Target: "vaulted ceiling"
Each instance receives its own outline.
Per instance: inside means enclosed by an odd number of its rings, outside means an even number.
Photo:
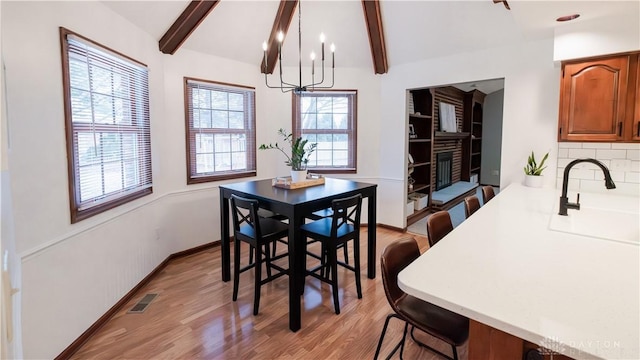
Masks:
[[[488,0],[446,1],[411,1],[393,0],[367,2],[378,6],[368,10],[361,0],[300,0],[303,62],[309,63],[308,57],[311,50],[320,53],[319,33],[325,33],[328,47],[333,42],[336,46],[336,66],[369,68],[376,73],[387,72],[381,66],[383,59],[374,59],[380,48],[371,47],[369,31],[383,36],[387,67],[433,58],[552,36],[555,27],[572,25],[555,22],[557,17],[573,13],[581,13],[580,21],[588,21],[600,17],[619,16],[640,11],[639,1],[533,1],[509,0],[510,11],[502,3]],[[204,13],[201,22],[182,44],[175,44],[178,51],[186,49],[231,59],[260,66],[263,58],[262,41],[271,42],[273,26],[281,5],[279,0],[261,0],[257,1],[233,0],[207,1],[198,10],[190,0],[170,1],[104,1],[105,5],[137,25],[159,41],[165,36],[165,43],[170,42],[171,36],[180,34],[181,29],[169,29],[181,14],[189,13],[196,18]],[[289,30],[282,48],[284,66],[296,66],[298,59],[298,12],[294,7]],[[377,30],[375,20],[381,23]]]

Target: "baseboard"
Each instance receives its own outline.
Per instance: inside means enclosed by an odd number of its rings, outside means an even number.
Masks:
[[[378,223],[377,226],[379,227],[388,229],[400,232],[404,232],[406,231],[406,227],[405,229],[396,227],[389,225]]]
[[[126,303],[133,298],[140,289],[148,283],[159,273],[173,260],[182,257],[189,256],[214,247],[220,245],[221,241],[216,241],[182,251],[170,255],[163,261],[143,279],[126,294],[113,306],[84,332],[72,343],[55,358],[55,360],[65,360],[70,358],[76,352],[103,326],[116,314],[117,314]]]

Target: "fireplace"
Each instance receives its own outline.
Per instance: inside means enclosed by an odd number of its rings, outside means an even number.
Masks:
[[[453,152],[445,152],[441,153],[437,153],[436,156],[437,161],[436,168],[436,191],[447,187],[452,184],[453,160]]]

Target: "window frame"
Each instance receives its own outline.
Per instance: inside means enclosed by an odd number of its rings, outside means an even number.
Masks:
[[[353,141],[353,146],[348,148],[352,150],[354,154],[348,154],[350,159],[352,159],[352,164],[349,164],[345,167],[307,167],[310,172],[322,174],[352,174],[357,173],[357,105],[358,91],[349,89],[327,89],[329,90],[303,92],[303,95],[293,93],[292,94],[292,126],[294,137],[301,137],[303,134],[301,121],[301,100],[304,95],[308,95],[319,97],[323,95],[341,94],[350,96],[353,102],[349,108],[353,110],[348,115],[348,122],[350,127],[346,129],[334,130],[324,129],[327,131],[315,131],[310,133],[321,134],[342,134],[346,132],[349,137],[349,141]]]
[[[257,176],[257,163],[256,152],[257,148],[256,131],[256,92],[254,87],[244,85],[221,82],[191,77],[183,77],[184,87],[185,130],[186,173],[187,185]],[[190,116],[190,107],[192,103],[192,99],[189,95],[189,81],[209,84],[214,87],[235,89],[239,91],[243,90],[252,92],[253,96],[253,106],[247,109],[245,104],[245,111],[249,112],[250,120],[245,115],[245,129],[247,144],[247,170],[239,171],[229,171],[217,174],[212,174],[199,176],[195,176],[195,172],[197,161],[195,158],[195,136],[198,132],[194,130],[192,118]],[[227,131],[216,128],[206,129],[205,133],[217,134],[238,133],[240,129],[227,128]]]
[[[65,127],[68,176],[68,184],[71,224],[75,223],[153,193],[152,158],[150,132],[149,89],[148,76],[146,86],[147,96],[143,114],[139,117],[131,116],[133,122],[141,118],[147,121],[146,126],[134,133],[142,135],[142,139],[138,139],[137,144],[143,144],[137,151],[141,154],[138,158],[138,170],[144,170],[143,162],[148,158],[148,171],[141,175],[141,180],[137,185],[142,188],[132,191],[124,191],[111,199],[107,197],[96,201],[94,205],[88,206],[81,204],[80,189],[76,181],[76,168],[79,169],[79,157],[76,153],[75,133],[84,128],[94,131],[102,129],[117,133],[126,133],[138,128],[134,125],[113,125],[96,123],[92,114],[92,122],[87,124],[81,123],[73,124],[72,108],[69,47],[67,36],[71,35],[77,38],[98,50],[123,59],[141,67],[148,68],[146,64],[132,58],[86,37],[63,27],[59,27],[59,31],[61,47]],[[138,112],[135,108],[136,101],[132,98],[130,104],[131,114]],[[130,131],[118,131],[119,128],[128,128]],[[135,94],[131,89],[128,94],[131,96]]]

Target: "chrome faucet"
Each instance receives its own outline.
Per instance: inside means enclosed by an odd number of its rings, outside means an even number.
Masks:
[[[590,158],[584,159],[577,159],[570,162],[565,168],[563,178],[562,194],[560,198],[559,215],[567,216],[567,209],[574,209],[579,210],[580,208],[579,197],[580,199],[580,195],[578,192],[576,203],[569,203],[567,195],[570,169],[575,165],[582,162],[589,162],[594,164],[600,167],[604,173],[605,187],[608,189],[615,189],[616,186],[612,179],[609,171],[607,167],[597,160]]]

